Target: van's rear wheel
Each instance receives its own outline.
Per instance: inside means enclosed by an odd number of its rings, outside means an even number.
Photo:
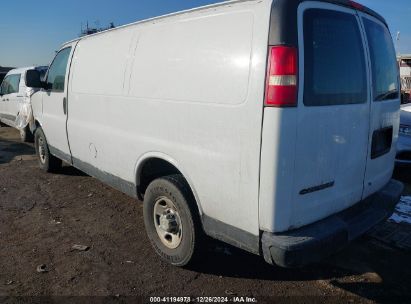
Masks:
[[[20,133],[20,137],[22,142],[32,142],[34,141],[34,137],[29,128],[29,126],[27,126],[23,129],[19,130]]]
[[[62,160],[54,156],[50,153],[46,138],[41,128],[38,128],[35,133],[35,147],[39,165],[41,169],[47,172],[54,172],[60,169],[62,165]]]
[[[181,175],[171,175],[154,180],[147,188],[144,198],[144,220],[147,233],[151,243],[157,253],[162,259],[171,264],[177,266],[185,266],[194,261],[200,250],[200,247],[203,236],[198,213],[196,208],[195,201],[187,183]]]

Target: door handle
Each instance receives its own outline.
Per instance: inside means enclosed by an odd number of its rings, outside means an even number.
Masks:
[[[63,99],[63,111],[65,115],[67,114],[67,110],[66,105],[67,107],[67,100],[65,96]]]

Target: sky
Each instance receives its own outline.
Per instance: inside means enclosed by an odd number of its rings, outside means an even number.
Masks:
[[[82,23],[84,27],[87,21],[90,26],[108,26],[111,21],[117,26],[181,10],[218,2],[222,0],[114,0],[71,0],[67,1],[59,0],[44,0],[40,1],[26,0],[6,1],[1,5],[0,32],[0,66],[19,67],[33,65],[47,65],[52,59],[56,50],[65,42],[76,38],[80,34]],[[400,42],[395,41],[399,53],[411,53],[411,26],[409,26],[411,17],[411,0],[397,0],[393,1],[381,0],[357,0],[361,3],[375,10],[385,17],[395,40],[396,33],[400,31]]]

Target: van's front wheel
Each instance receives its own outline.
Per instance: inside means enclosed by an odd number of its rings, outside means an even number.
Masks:
[[[61,168],[62,164],[62,160],[52,155],[50,152],[45,135],[41,128],[38,128],[35,133],[35,147],[36,153],[38,160],[39,165],[41,169],[47,172],[54,172]]]
[[[148,236],[152,245],[157,253],[162,259],[171,264],[177,266],[185,266],[192,262],[199,252],[202,236],[202,231],[197,210],[195,206],[195,202],[187,183],[181,175],[171,175],[154,180],[147,188],[144,198],[144,221]]]

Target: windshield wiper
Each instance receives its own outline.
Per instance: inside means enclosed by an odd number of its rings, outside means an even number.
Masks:
[[[398,91],[397,89],[393,89],[393,90],[388,91],[384,93],[378,95],[375,99],[377,101],[381,101],[396,98],[398,98]]]

